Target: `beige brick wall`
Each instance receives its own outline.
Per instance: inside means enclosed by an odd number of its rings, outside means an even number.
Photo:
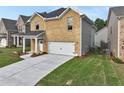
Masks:
[[[124,60],[124,19],[123,17],[120,21],[120,39],[119,37],[120,41],[120,48],[119,46],[120,50],[120,58]]]
[[[46,23],[46,34],[48,42],[52,41],[59,42],[74,42],[76,44],[75,49],[78,55],[80,54],[80,15],[75,12],[72,10],[71,10],[65,14],[62,18],[58,20],[54,20],[48,21]],[[72,31],[68,31],[67,26],[67,18],[69,17],[73,17],[73,29]]]

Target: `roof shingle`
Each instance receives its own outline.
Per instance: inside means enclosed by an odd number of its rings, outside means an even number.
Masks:
[[[10,31],[17,31],[16,22],[18,21],[10,19],[2,18],[1,21],[3,21],[4,24],[6,29]]]
[[[49,18],[56,17],[60,16],[67,8],[60,8],[58,9],[53,11],[46,13],[48,12],[43,12],[41,13],[37,12],[38,14],[45,18]]]
[[[31,16],[20,15],[20,16],[24,22],[25,23],[28,21]]]
[[[117,7],[111,7],[110,10],[114,12],[116,16],[120,16],[124,15],[124,6],[121,6]]]

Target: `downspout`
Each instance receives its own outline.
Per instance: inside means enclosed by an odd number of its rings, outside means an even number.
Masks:
[[[117,57],[120,58],[120,17],[118,17],[118,50]]]

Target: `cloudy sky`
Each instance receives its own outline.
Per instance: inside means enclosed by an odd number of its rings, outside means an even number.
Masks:
[[[55,7],[51,6],[47,7],[49,6],[44,7],[43,5],[43,7],[39,6],[26,6],[28,7],[24,6],[18,6],[20,7],[16,6],[12,7],[12,6],[10,7],[0,7],[0,18],[6,18],[13,19],[17,19],[19,14],[24,15],[31,15],[35,12],[44,12],[44,11],[48,12],[53,10],[56,9],[60,8],[62,6],[53,6]],[[95,20],[97,18],[101,18],[105,20],[107,19],[109,7],[105,6],[96,6],[98,7],[90,6],[75,6],[72,8],[74,8],[82,13],[86,14],[90,19]]]

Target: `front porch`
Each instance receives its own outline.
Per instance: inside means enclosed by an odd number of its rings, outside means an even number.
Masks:
[[[23,41],[23,34],[14,34],[12,35],[13,39],[13,45],[15,45],[17,47],[22,47]]]
[[[31,44],[30,47],[31,47],[31,51],[32,55],[33,53],[37,54],[41,52],[43,52],[43,48],[44,36],[44,31],[29,31],[31,32],[24,35],[23,36],[23,45],[22,43],[23,47],[22,45],[23,49],[23,53],[27,52],[25,51],[26,45],[26,44],[25,40],[29,39]]]

